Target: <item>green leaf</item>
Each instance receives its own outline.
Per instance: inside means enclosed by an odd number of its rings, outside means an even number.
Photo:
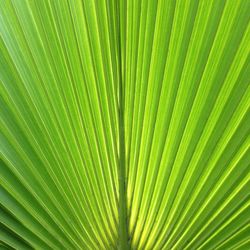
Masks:
[[[105,249],[249,249],[250,195],[249,189],[250,181],[250,25],[250,0],[139,0],[21,0],[0,0],[0,249]]]

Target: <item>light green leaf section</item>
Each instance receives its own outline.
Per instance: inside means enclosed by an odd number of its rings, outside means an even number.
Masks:
[[[248,250],[250,246],[250,14],[250,0],[40,0],[0,0],[0,249],[88,249],[92,250],[109,249],[134,250],[231,249]]]

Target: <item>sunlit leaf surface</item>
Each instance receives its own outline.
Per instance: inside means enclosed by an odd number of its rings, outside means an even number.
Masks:
[[[0,249],[34,249],[99,250],[104,249],[137,250],[229,249],[250,250],[250,245],[250,65],[250,0],[0,0]]]

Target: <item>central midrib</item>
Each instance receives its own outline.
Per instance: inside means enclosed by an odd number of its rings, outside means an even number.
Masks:
[[[125,31],[124,27],[123,16],[121,12],[121,4],[118,0],[117,10],[118,26],[118,30],[117,34],[118,38],[118,63],[119,71],[118,69],[119,76],[118,78],[119,82],[118,86],[119,86],[119,141],[119,183],[119,206],[118,210],[119,218],[118,245],[120,250],[126,250],[130,249],[129,242],[128,231],[127,210],[126,181],[126,163],[125,140],[124,117],[124,84],[125,80],[123,78],[123,66],[126,59],[122,57],[126,54],[122,53],[123,37],[124,39],[122,32]]]

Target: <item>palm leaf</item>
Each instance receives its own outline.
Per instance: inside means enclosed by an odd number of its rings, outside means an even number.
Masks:
[[[91,0],[0,0],[0,219],[0,249],[219,249],[250,249],[249,221],[250,217],[249,183],[250,179],[250,112],[249,57],[250,47],[249,0],[196,0],[143,0],[139,1]]]

